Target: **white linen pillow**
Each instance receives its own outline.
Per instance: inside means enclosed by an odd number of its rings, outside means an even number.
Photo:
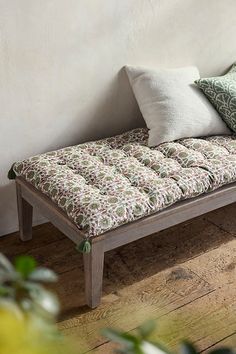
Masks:
[[[199,72],[197,68],[193,66],[175,69],[153,70],[140,67],[126,66],[126,71],[135,96],[140,109],[149,131],[148,146],[155,146],[165,142],[171,141],[182,138],[203,136],[210,135],[230,134],[231,132],[221,118],[217,112],[194,82],[200,78]]]

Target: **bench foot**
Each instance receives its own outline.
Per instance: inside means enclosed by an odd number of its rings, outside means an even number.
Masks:
[[[22,196],[21,190],[21,186],[17,183],[16,182],[17,202],[18,215],[19,225],[20,239],[23,241],[27,241],[31,239],[32,239],[32,223],[33,209],[32,205],[27,202]]]
[[[86,302],[88,306],[92,308],[96,308],[100,303],[102,292],[103,273],[104,261],[104,253],[103,246],[102,242],[96,242],[91,244],[91,252],[83,255],[84,259],[85,286],[85,292]]]

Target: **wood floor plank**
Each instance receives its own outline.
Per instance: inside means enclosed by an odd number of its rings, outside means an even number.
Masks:
[[[228,284],[231,284],[235,286],[235,297],[236,295],[236,239],[235,239],[222,245],[218,248],[213,251],[210,251],[202,255],[201,258],[197,258],[188,261],[188,266],[192,271],[197,273],[201,277],[214,286],[218,286],[222,287]]]
[[[56,273],[61,274],[70,271],[75,268],[78,268],[81,273],[83,272],[82,254],[75,250],[75,245],[67,238],[63,237],[60,241],[56,240],[55,242],[50,243],[46,246],[41,246],[32,250],[31,250],[30,254],[41,264],[45,266],[50,266]]]
[[[236,329],[236,323],[234,319],[236,314],[235,309],[236,288],[235,275],[235,269],[231,265],[235,257],[235,252],[236,240],[232,240],[218,248],[210,251],[184,263],[184,266],[189,268],[187,274],[181,267],[177,267],[171,271],[169,275],[166,279],[166,284],[170,289],[169,280],[173,291],[181,293],[186,298],[189,286],[186,287],[185,280],[188,276],[190,270],[195,274],[200,272],[200,278],[208,281],[216,290],[213,295],[211,293],[193,302],[198,306],[192,304],[184,306],[181,309],[171,312],[170,318],[167,322],[169,328],[169,323],[174,324],[171,328],[171,332],[166,332],[169,337],[171,333],[176,333],[175,326],[182,329],[177,332],[175,344],[170,341],[165,342],[174,347],[182,335],[191,338],[191,333],[184,331],[185,327],[181,328],[178,324],[176,318],[180,319],[182,314],[182,321],[186,328],[191,328],[194,332],[198,322],[194,320],[194,316],[202,316],[202,321],[199,330],[199,338],[192,338],[193,341],[198,341],[201,348],[213,343],[223,336],[227,336],[233,329]],[[200,334],[201,328],[202,331],[211,331],[207,335],[207,341],[203,341]],[[219,328],[212,332],[211,319]],[[183,315],[185,312],[190,313],[192,318],[190,322],[189,318]],[[106,344],[106,352],[109,354],[108,349],[114,347],[110,344]],[[207,312],[208,308],[213,309],[213,314]],[[171,280],[176,280],[180,284],[171,283]],[[165,334],[162,333],[160,338],[165,340]],[[223,264],[223,268],[221,263],[223,258],[227,260]],[[222,322],[227,326],[223,329]],[[158,331],[155,335],[155,339],[158,337]],[[191,321],[196,322],[192,327]],[[194,280],[196,287],[197,289],[197,282]],[[232,302],[233,310],[230,307]],[[203,332],[202,337],[206,336]],[[98,352],[103,349],[99,349],[97,349]],[[154,310],[152,313],[155,314]]]
[[[235,216],[236,212],[236,203],[227,206],[223,208],[218,209],[205,215],[206,219],[212,222],[219,227],[235,236],[236,236],[236,220]]]
[[[235,288],[228,286],[227,288],[217,290],[205,297],[198,299],[187,305],[182,309],[178,309],[170,314],[166,315],[159,323],[158,329],[154,332],[153,337],[160,340],[171,348],[176,348],[181,337],[184,339],[187,338],[199,347],[200,350],[205,348],[225,337],[236,330],[236,303],[232,301],[232,294],[235,293]]]
[[[45,223],[47,224],[40,225],[33,228],[33,239],[25,242],[22,242],[19,238],[19,233],[17,232],[0,238],[0,252],[2,252],[6,255],[11,259],[20,254],[27,254],[36,249],[40,247],[46,248],[50,243],[56,243],[63,239],[65,236],[50,223]]]
[[[214,343],[220,342],[220,340],[228,336],[236,330],[236,303],[232,303],[232,290],[229,285],[227,293],[231,295],[226,297],[225,293],[225,289],[219,289],[190,303],[181,308],[175,310],[168,314],[161,317],[157,322],[157,328],[151,337],[152,340],[158,341],[170,349],[177,350],[180,340],[186,338],[194,343],[202,351],[210,347]],[[105,344],[96,348],[92,353],[105,353],[110,354],[115,347],[115,345],[111,343],[105,343]],[[236,345],[235,338],[233,335],[229,343],[234,346]],[[130,333],[134,333],[134,330],[129,332]],[[218,301],[220,297],[222,300]]]
[[[127,331],[141,324],[145,320],[149,318],[158,318],[198,298],[211,292],[212,288],[208,283],[200,278],[194,273],[184,266],[179,266],[162,272],[142,281],[128,286],[120,291],[118,299],[112,299],[109,303],[109,295],[104,297],[101,305],[97,310],[82,314],[61,322],[59,326],[65,334],[73,334],[79,341],[86,337],[88,349],[90,349],[101,344],[104,340],[100,333],[101,329],[108,326],[117,327]],[[73,290],[66,298],[71,298],[72,293],[76,294]]]
[[[225,347],[230,348],[235,348],[236,346],[236,332],[233,333],[229,335],[225,338],[219,341],[213,345],[207,348],[200,352],[203,353],[205,353],[204,354],[211,350],[217,349]]]

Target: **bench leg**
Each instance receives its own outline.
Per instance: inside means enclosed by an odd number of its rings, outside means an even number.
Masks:
[[[84,259],[85,284],[85,290],[86,302],[89,307],[93,308],[97,307],[100,303],[102,291],[103,274],[104,258],[104,252],[102,242],[92,243],[91,252],[83,255]]]
[[[33,209],[32,205],[28,203],[25,199],[23,199],[21,191],[21,186],[17,183],[16,182],[17,201],[18,217],[19,223],[20,239],[23,241],[27,241],[31,239],[32,237],[32,223]]]

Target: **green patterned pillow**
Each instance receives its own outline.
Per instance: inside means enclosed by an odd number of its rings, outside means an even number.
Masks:
[[[231,129],[236,133],[236,62],[227,73],[223,76],[208,78],[203,78],[195,81],[196,84],[201,88],[204,93],[220,114],[222,118]]]

